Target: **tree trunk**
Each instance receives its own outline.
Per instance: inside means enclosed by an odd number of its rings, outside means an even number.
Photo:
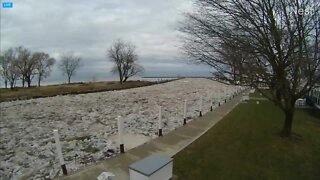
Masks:
[[[40,75],[38,78],[38,87],[40,87],[41,77]]]
[[[125,77],[123,81],[124,82],[126,82],[128,78],[129,77]]]
[[[31,87],[31,80],[29,79],[28,78],[27,83],[28,87]]]
[[[122,73],[123,72],[119,71],[119,79],[121,85],[123,81]]]
[[[22,81],[22,87],[25,87],[25,78],[23,76]]]
[[[289,137],[291,136],[292,126],[293,119],[294,113],[294,109],[290,109],[290,110],[285,111],[285,119],[283,127],[281,134],[281,135],[285,137]]]
[[[31,77],[30,76],[26,76],[25,80],[27,83],[27,87],[31,87]]]
[[[4,84],[5,82],[5,87],[7,90],[8,84],[8,82],[6,78]]]
[[[71,76],[68,76],[68,84],[70,84]]]
[[[14,81],[10,82],[10,89],[13,89],[14,87]]]

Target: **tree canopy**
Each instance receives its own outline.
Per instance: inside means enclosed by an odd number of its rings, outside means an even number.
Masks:
[[[238,83],[249,85],[255,87],[258,91],[260,86],[265,86],[269,88],[272,96],[268,96],[262,90],[261,92],[283,110],[286,116],[284,126],[282,132],[283,136],[290,136],[295,103],[297,99],[305,95],[316,83],[320,82],[319,68],[320,66],[319,46],[320,26],[320,2],[313,0],[298,1],[286,0],[254,0],[250,1],[242,0],[196,0],[196,11],[186,14],[186,19],[180,30],[185,33],[183,51],[195,62],[207,64],[213,68],[213,74],[218,78],[235,84]]]

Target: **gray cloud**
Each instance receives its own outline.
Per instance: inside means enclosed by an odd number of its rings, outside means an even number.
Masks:
[[[77,76],[82,77],[89,76],[110,76],[109,72],[112,65],[106,58],[106,50],[118,37],[131,42],[137,46],[137,51],[139,55],[141,64],[145,67],[147,76],[154,73],[158,75],[177,74],[209,74],[209,68],[201,66],[188,64],[184,61],[179,48],[180,45],[178,37],[179,33],[176,29],[178,22],[183,18],[182,13],[191,10],[192,4],[192,0],[163,0],[159,1],[149,0],[97,0],[93,1],[77,0],[23,0],[14,0],[14,8],[10,9],[1,9],[1,50],[21,45],[26,47],[33,51],[43,51],[48,53],[59,61],[59,56],[64,53],[72,53],[79,55],[83,58],[83,65]],[[50,79],[58,79],[62,77],[55,66]]]

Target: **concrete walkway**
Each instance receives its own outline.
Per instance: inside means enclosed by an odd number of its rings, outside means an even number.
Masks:
[[[106,171],[114,173],[116,175],[116,179],[123,180],[129,179],[128,165],[146,157],[147,156],[155,153],[164,155],[172,157],[173,156],[190,144],[206,132],[218,122],[227,114],[239,103],[241,99],[241,95],[239,95],[225,103],[220,106],[213,111],[206,114],[190,122],[186,125],[178,128],[163,136],[155,139],[147,143],[132,149],[123,154],[120,154],[116,156],[93,165],[84,168],[78,171],[73,174],[63,177],[59,177],[58,179],[74,180],[96,180],[99,175],[103,172]]]

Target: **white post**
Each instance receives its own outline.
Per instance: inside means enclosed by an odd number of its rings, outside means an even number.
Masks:
[[[62,151],[60,141],[58,130],[53,130],[55,142],[57,151],[57,153],[61,167],[64,175],[67,175],[67,171],[65,163],[62,155]]]
[[[213,95],[211,93],[210,100],[210,111],[213,111]]]
[[[187,100],[185,100],[184,103],[184,112],[183,116],[184,120],[183,125],[187,124],[186,123],[186,119],[187,107]]]
[[[159,131],[158,135],[161,136],[162,136],[162,106],[159,106],[159,120],[158,118]]]
[[[225,86],[225,92],[224,90],[225,94],[225,104],[227,101],[227,88]]]
[[[124,153],[124,149],[123,134],[123,121],[121,116],[118,116],[117,123],[118,121],[118,136],[119,140],[118,138],[120,148],[120,152],[123,153]]]
[[[202,96],[200,96],[199,107],[199,115],[201,118],[202,114],[202,107],[203,101],[202,103],[203,99],[202,101]]]
[[[221,94],[220,90],[218,91],[217,92],[218,106],[222,105],[220,104],[221,98]]]

